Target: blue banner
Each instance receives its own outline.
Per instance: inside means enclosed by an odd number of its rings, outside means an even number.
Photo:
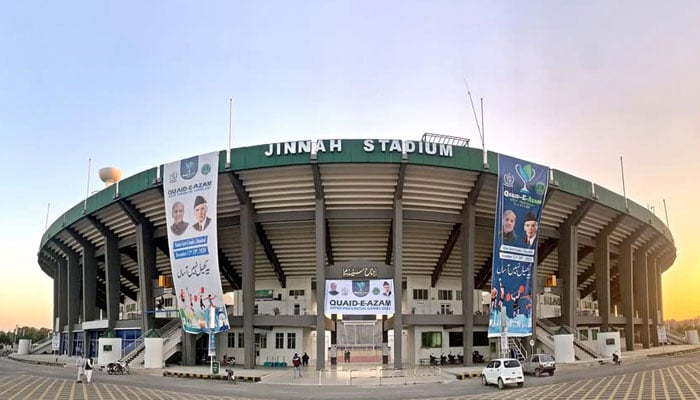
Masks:
[[[535,277],[537,241],[542,207],[548,186],[549,168],[543,166],[499,154],[497,207],[495,220],[491,288],[488,337],[497,337],[506,332],[508,336],[532,336],[532,281]]]

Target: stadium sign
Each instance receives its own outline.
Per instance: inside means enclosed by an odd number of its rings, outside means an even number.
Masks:
[[[362,149],[367,153],[381,152],[382,153],[414,153],[419,154],[434,155],[442,157],[453,157],[453,152],[452,145],[419,141],[384,139],[364,139]],[[290,155],[320,153],[342,153],[343,149],[343,141],[340,139],[331,139],[327,140],[318,140],[294,141],[274,143],[269,144],[267,150],[263,153],[266,157]]]

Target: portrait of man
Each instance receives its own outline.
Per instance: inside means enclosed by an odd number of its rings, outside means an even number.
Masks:
[[[383,286],[383,292],[382,292],[384,296],[392,296],[391,287],[388,281],[384,281]]]
[[[537,243],[537,236],[538,224],[536,220],[536,217],[533,213],[529,212],[525,219],[524,225],[524,229],[526,236],[524,239],[524,245],[528,248],[535,248]]]
[[[185,211],[183,202],[178,201],[173,204],[172,209],[172,215],[174,222],[170,228],[172,233],[176,235],[181,235],[185,231],[189,224],[183,220]]]
[[[502,224],[502,230],[501,234],[502,240],[502,244],[507,245],[512,245],[516,244],[517,236],[514,231],[516,220],[516,215],[513,211],[509,209],[504,211],[503,215]]]
[[[206,229],[210,224],[211,220],[207,215],[208,208],[206,200],[199,194],[195,199],[194,206],[194,210],[195,218],[197,222],[193,224],[193,228],[197,231],[202,231]]]
[[[334,296],[338,294],[337,286],[336,282],[331,282],[330,285],[330,289],[329,294]]]

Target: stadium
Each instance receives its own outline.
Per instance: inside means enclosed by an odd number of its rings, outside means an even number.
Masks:
[[[421,364],[434,355],[459,355],[459,362],[471,366],[473,350],[492,358],[505,346],[488,334],[495,223],[497,212],[498,154],[468,147],[468,143],[429,140],[338,139],[276,143],[219,151],[216,193],[216,253],[230,329],[214,337],[216,357],[233,356],[248,369],[289,361],[294,353],[307,353],[318,370],[352,355],[353,360],[401,367]],[[186,334],[177,311],[178,293],[173,289],[163,165],[120,180],[106,169],[104,179],[112,183],[63,213],[43,234],[38,254],[38,266],[53,279],[54,350],[64,354],[98,354],[100,338],[121,338],[121,357],[143,363],[144,337],[163,337],[162,361],[192,365],[205,360],[211,347],[206,334]],[[511,338],[507,345],[522,353],[553,349],[552,336],[564,331],[574,335],[576,358],[597,357],[593,342],[602,332],[618,332],[622,348],[659,346],[657,327],[663,325],[661,274],[673,264],[677,253],[670,230],[652,211],[604,187],[552,168],[541,209],[532,282],[532,335],[527,338]],[[390,312],[360,315],[324,312],[327,284],[360,278],[382,280],[393,304]]]

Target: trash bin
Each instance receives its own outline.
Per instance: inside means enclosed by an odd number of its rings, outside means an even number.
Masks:
[[[213,361],[212,366],[212,374],[217,375],[219,374],[220,367],[220,363],[217,361]]]

